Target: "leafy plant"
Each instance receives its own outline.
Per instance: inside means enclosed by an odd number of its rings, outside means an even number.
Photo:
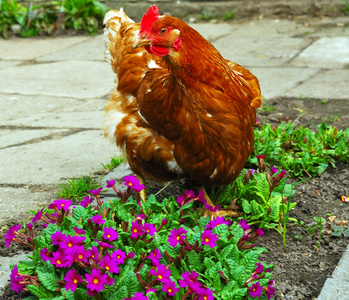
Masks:
[[[63,183],[58,185],[60,190],[56,193],[58,198],[69,199],[75,200],[76,199],[80,199],[87,195],[87,192],[91,190],[95,189],[99,186],[98,185],[95,179],[94,179],[89,176],[82,176],[84,177],[77,178],[73,178]]]
[[[0,3],[0,12],[1,10],[0,19],[0,34],[6,38],[8,37],[8,32],[11,26],[11,25],[18,24],[22,27],[26,25],[26,20],[27,8],[19,4],[18,4],[16,0],[11,0],[10,2],[6,0],[2,0]]]
[[[349,2],[348,1],[344,1],[344,5],[343,10],[344,14],[349,15]]]
[[[101,163],[104,169],[109,170],[111,170],[115,168],[125,161],[125,158],[121,155],[119,156],[117,156],[111,157],[111,160],[109,164],[105,164]]]
[[[226,12],[223,18],[224,22],[225,21],[231,20],[235,18],[235,14],[231,12],[227,12],[227,14]]]
[[[292,123],[282,122],[279,126],[273,127],[268,123],[260,129],[255,129],[255,153],[266,155],[265,161],[271,165],[277,165],[288,171],[292,176],[302,177],[306,174],[310,176],[315,176],[325,171],[329,164],[335,166],[335,159],[345,162],[349,161],[349,129],[339,130],[324,123],[317,126],[317,132],[313,132],[309,128],[305,128],[301,126],[296,129]],[[254,157],[250,157],[250,163],[256,164],[258,160]]]
[[[349,229],[348,227],[336,226],[331,226],[332,230],[331,234],[332,236],[341,237],[343,234],[343,236],[348,238],[349,236]]]
[[[212,20],[216,18],[216,14],[212,12],[210,13],[208,12],[206,7],[204,6],[202,9],[201,14],[200,12],[199,18],[203,20],[208,21]]]
[[[172,197],[163,200],[160,204],[152,194],[146,201],[139,203],[139,193],[136,199],[132,197],[133,191],[139,192],[144,188],[134,177],[130,176],[124,180],[128,187],[123,192],[117,191],[113,181],[108,182],[107,187],[115,190],[119,198],[103,203],[98,195],[103,188],[92,191],[97,201],[97,206],[91,206],[92,197],[87,197],[75,208],[69,200],[58,200],[49,205],[48,209],[43,209],[34,216],[33,221],[43,220],[45,229],[39,237],[34,237],[31,223],[27,225],[29,232],[28,237],[20,231],[20,225],[12,225],[5,237],[6,247],[14,241],[31,246],[34,251],[29,261],[22,261],[17,265],[12,266],[11,278],[12,288],[17,291],[26,288],[39,299],[142,299],[185,299],[198,296],[203,299],[233,299],[270,298],[274,293],[272,274],[273,266],[258,261],[259,255],[267,250],[253,245],[256,238],[264,233],[260,228],[253,234],[246,222],[238,224],[222,217],[214,220],[200,216],[198,212],[193,209],[197,201],[192,200],[179,203]]]

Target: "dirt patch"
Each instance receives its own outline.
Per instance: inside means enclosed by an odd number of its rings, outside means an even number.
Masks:
[[[310,300],[317,298],[327,278],[330,277],[348,243],[348,238],[331,236],[334,227],[348,228],[349,204],[340,200],[343,195],[349,196],[349,164],[336,163],[336,168],[330,167],[322,174],[315,178],[311,178],[296,186],[297,193],[292,197],[292,202],[297,202],[297,206],[291,211],[290,216],[304,222],[303,226],[289,224],[287,231],[287,253],[283,252],[282,237],[275,231],[267,231],[264,236],[260,238],[258,246],[266,248],[269,252],[262,255],[260,259],[276,266],[273,274],[275,283],[276,293],[275,299]],[[313,129],[323,121],[342,129],[349,127],[349,101],[341,100],[331,100],[327,101],[310,99],[278,98],[267,102],[267,106],[275,108],[264,109],[270,111],[260,111],[258,118],[261,123],[267,122],[272,124],[276,124],[285,117],[290,116],[295,125],[301,125],[308,126]],[[315,228],[314,216],[327,219],[321,237],[320,248],[316,248],[320,231],[316,229],[313,233],[309,233],[309,227]],[[0,247],[0,256],[12,256],[20,251],[29,250],[13,243],[8,249],[1,242]],[[5,293],[0,299],[13,300],[28,297],[27,293],[16,294],[11,291],[11,287],[7,284]],[[177,184],[172,184],[158,195],[159,199],[172,195],[179,195],[179,189]],[[146,182],[151,188],[150,193],[156,193],[164,186],[151,182]],[[0,235],[2,241],[5,233],[3,230]],[[13,221],[19,222],[24,221],[19,218]],[[338,118],[331,117],[338,115]]]

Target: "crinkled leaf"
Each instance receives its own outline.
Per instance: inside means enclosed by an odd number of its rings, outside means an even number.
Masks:
[[[58,276],[53,273],[39,273],[38,276],[39,279],[44,286],[49,290],[54,291],[59,287],[58,284],[58,280],[59,280]]]

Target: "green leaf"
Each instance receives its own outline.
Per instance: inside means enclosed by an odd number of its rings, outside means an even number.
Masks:
[[[82,224],[86,223],[88,218],[85,208],[79,205],[74,209],[73,210],[73,218],[77,220],[80,224]],[[82,220],[81,221],[81,222],[78,221]]]
[[[126,298],[127,298],[128,294],[127,295],[127,290],[126,286],[121,287],[116,293],[117,297],[118,300],[122,300]]]
[[[131,271],[125,276],[124,283],[124,284],[127,289],[129,297],[135,295],[133,294],[139,291],[140,287],[140,285],[136,275],[133,271]]]
[[[51,298],[55,297],[55,294],[47,290],[44,286],[29,285],[25,286],[27,287],[30,293],[31,293],[40,299],[45,298]]]
[[[250,203],[245,198],[242,203],[243,210],[246,214],[250,214],[252,212],[252,208]]]
[[[200,261],[200,255],[194,251],[190,251],[188,255],[187,254],[188,261],[191,267],[199,272],[203,269],[203,266],[201,262]],[[176,279],[178,280],[177,277]]]
[[[255,251],[249,251],[251,252],[247,252],[241,262],[245,267],[247,273],[252,273],[256,268],[256,264],[258,259],[259,253]]]
[[[265,173],[261,173],[257,182],[257,188],[259,193],[262,197],[263,201],[266,202],[268,201],[268,198],[270,190],[269,184],[266,178],[266,174]]]
[[[48,290],[55,291],[59,286],[58,287],[58,282],[59,278],[53,273],[40,273],[39,272],[38,277],[41,282]]]
[[[181,275],[179,271],[173,262],[170,266],[171,276],[177,280],[181,279]]]
[[[86,290],[86,289],[81,288],[77,288],[74,293],[75,299],[76,300],[89,300],[90,298],[87,293]]]

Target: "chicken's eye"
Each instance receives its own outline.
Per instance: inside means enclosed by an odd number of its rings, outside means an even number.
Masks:
[[[166,35],[168,31],[167,27],[161,27],[163,28],[159,29],[159,34],[162,36]]]

